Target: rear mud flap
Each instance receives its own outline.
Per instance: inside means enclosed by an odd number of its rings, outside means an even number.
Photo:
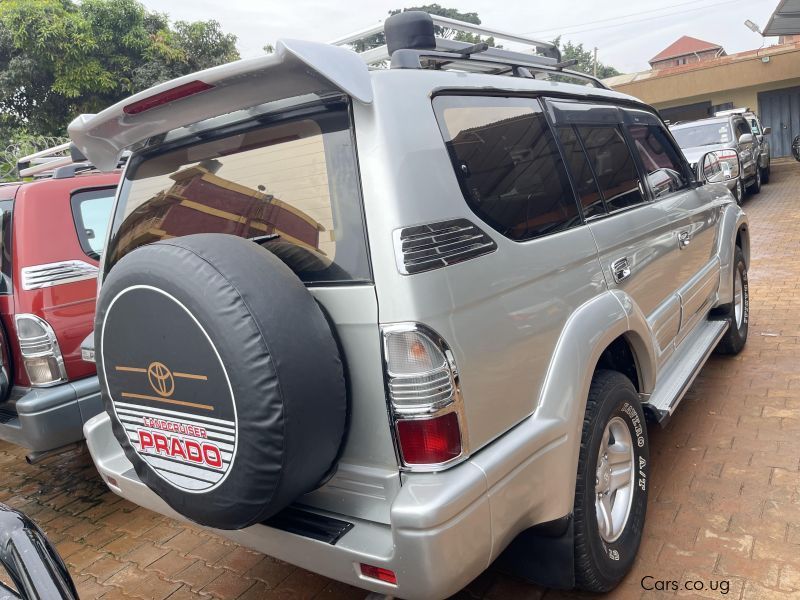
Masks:
[[[508,547],[497,560],[495,565],[499,570],[521,578],[527,581],[551,588],[560,589],[572,589],[575,585],[574,552],[574,527],[572,514],[560,519],[539,525],[522,532]]]

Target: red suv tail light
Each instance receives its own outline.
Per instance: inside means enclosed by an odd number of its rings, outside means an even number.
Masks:
[[[467,451],[462,402],[457,371],[452,353],[442,338],[427,327],[414,323],[403,323],[382,328],[385,374],[389,407],[398,455],[404,469],[418,471],[436,471],[451,465],[466,457]]]
[[[410,465],[420,465],[440,463],[446,463],[458,457],[462,451],[460,429],[456,412],[451,412],[442,416],[432,418],[412,419],[401,419],[396,422],[397,436],[402,456],[403,462]]]

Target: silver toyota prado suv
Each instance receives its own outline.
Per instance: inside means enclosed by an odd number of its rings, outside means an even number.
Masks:
[[[436,29],[459,24],[409,11],[333,45],[284,39],[271,55],[224,65],[156,86],[95,115],[80,116],[69,126],[72,139],[98,168],[114,168],[121,153],[130,151],[105,247],[93,342],[106,412],[88,422],[84,430],[96,466],[111,490],[142,507],[209,527],[238,543],[343,582],[390,596],[441,599],[459,590],[493,563],[547,586],[610,591],[631,568],[642,536],[651,473],[646,422],[666,423],[711,352],[738,353],[748,337],[748,221],[724,184],[741,170],[735,152],[708,152],[693,171],[654,109],[569,69],[550,45],[538,43],[538,55],[437,38]],[[343,47],[359,37],[385,38],[385,44],[360,55]],[[470,25],[470,31],[499,38],[502,33]]]

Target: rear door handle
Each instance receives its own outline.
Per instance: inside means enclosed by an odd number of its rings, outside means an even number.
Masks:
[[[691,240],[691,236],[690,231],[687,230],[679,232],[678,237],[679,248],[681,249],[685,248],[690,244]]]
[[[628,278],[631,274],[631,270],[627,256],[613,262],[611,266],[612,274],[614,278],[615,282],[619,283]]]

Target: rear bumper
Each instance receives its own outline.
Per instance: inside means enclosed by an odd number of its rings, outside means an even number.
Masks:
[[[0,439],[25,447],[34,452],[41,452],[58,448],[82,440],[84,423],[103,410],[98,378],[94,376],[47,388],[16,389],[8,403],[14,409],[4,416],[4,422],[0,423]]]
[[[552,422],[542,423],[531,417],[471,459],[449,470],[434,474],[408,474],[391,506],[390,525],[309,509],[313,512],[352,523],[353,527],[334,544],[324,542],[259,524],[242,530],[216,532],[240,544],[331,578],[379,593],[404,598],[444,598],[458,591],[488,567],[517,534],[528,527],[560,517],[570,511],[574,473],[558,478],[569,449],[567,436],[559,433]],[[112,491],[141,506],[178,519],[183,518],[140,481],[112,432],[109,417],[103,412],[85,425],[87,444],[97,468]],[[398,580],[397,586],[362,577],[359,562],[394,570]]]

